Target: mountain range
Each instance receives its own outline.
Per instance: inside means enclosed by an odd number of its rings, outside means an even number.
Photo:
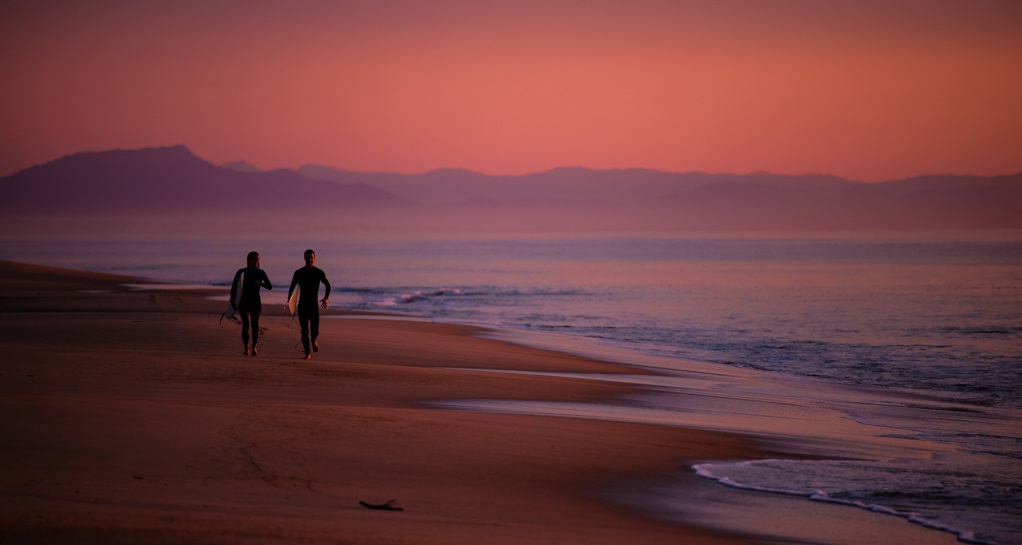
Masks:
[[[939,175],[879,183],[863,183],[825,175],[671,173],[645,169],[597,170],[565,167],[528,175],[498,176],[447,168],[422,174],[352,172],[311,164],[299,168],[262,171],[243,161],[217,166],[196,156],[184,146],[171,147],[77,153],[0,178],[0,227],[6,235],[92,231],[193,232],[266,232],[324,230],[335,232],[578,232],[914,229],[1022,228],[1022,173],[992,177]]]

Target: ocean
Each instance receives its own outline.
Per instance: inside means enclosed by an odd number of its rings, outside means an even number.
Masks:
[[[694,360],[728,368],[834,384],[874,401],[857,403],[854,395],[833,403],[855,421],[884,429],[886,436],[939,446],[929,458],[766,460],[700,464],[690,470],[728,486],[786,494],[870,509],[958,535],[966,543],[1022,545],[1022,315],[1022,232],[964,232],[721,235],[419,236],[340,236],[332,238],[164,239],[0,240],[0,258],[138,276],[157,281],[194,285],[227,285],[249,251],[256,250],[276,290],[264,293],[264,301],[282,303],[292,271],[302,265],[302,251],[313,247],[334,288],[332,307],[388,312],[535,334],[536,338],[584,340],[589,352],[635,353],[655,361]],[[681,394],[665,380],[647,396],[629,400],[628,409],[642,408],[669,425]],[[537,411],[578,416],[579,407],[545,407]],[[505,410],[531,411],[521,406]]]

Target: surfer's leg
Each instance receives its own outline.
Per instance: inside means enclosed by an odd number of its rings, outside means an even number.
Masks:
[[[311,353],[310,348],[309,331],[310,327],[309,312],[299,307],[298,311],[300,330],[301,328],[301,338],[305,354],[307,357]]]
[[[259,330],[259,318],[261,313],[260,309],[255,309],[251,311],[251,320],[250,320],[252,331],[251,335],[252,339],[252,346],[254,347],[258,344]]]
[[[239,312],[242,326],[242,338],[245,349],[244,354],[247,355],[249,354],[248,342],[249,342],[249,330],[250,324],[249,317],[249,313],[248,309],[243,309]]]
[[[258,342],[259,334],[259,318],[261,311],[260,307],[251,311],[251,325],[252,331],[251,335],[252,339],[252,355],[257,356],[257,350],[256,346]]]
[[[316,341],[318,337],[319,331],[319,314],[318,309],[310,313],[310,338],[313,350],[318,352],[318,344]],[[306,351],[308,352],[308,348]]]

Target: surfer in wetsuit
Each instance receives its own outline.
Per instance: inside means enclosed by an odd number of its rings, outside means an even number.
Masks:
[[[289,290],[288,297],[289,301],[297,285],[299,289],[298,302],[296,307],[301,331],[301,337],[306,359],[310,359],[313,351],[318,352],[319,347],[317,340],[319,329],[319,306],[327,309],[331,287],[323,271],[314,266],[315,258],[315,252],[310,249],[304,252],[305,266],[295,271]],[[325,286],[325,295],[321,301],[317,301],[320,283]]]
[[[250,252],[247,257],[247,267],[238,270],[232,283],[231,294],[231,301],[235,300],[237,290],[241,290],[240,302],[237,309],[240,315],[242,326],[242,338],[245,348],[244,355],[258,355],[257,346],[259,334],[259,318],[261,310],[260,288],[264,287],[271,291],[272,286],[265,272],[259,268],[260,258],[258,252]],[[251,352],[249,346],[249,332],[251,326]]]

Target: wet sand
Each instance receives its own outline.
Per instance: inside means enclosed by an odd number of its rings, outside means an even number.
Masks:
[[[622,365],[485,338],[473,327],[345,314],[348,319],[323,321],[319,352],[306,361],[299,350],[297,326],[289,324],[280,307],[264,307],[259,357],[243,357],[239,325],[219,319],[224,303],[209,300],[210,290],[130,290],[133,279],[0,262],[0,351],[1,355],[0,541],[23,543],[348,543],[469,544],[556,543],[601,544],[642,543],[735,544],[739,543],[924,544],[955,543],[953,536],[914,526],[900,519],[798,499],[731,490],[691,474],[695,462],[804,455],[804,448],[757,434],[586,419],[449,410],[434,403],[469,399],[598,402],[637,391],[633,384],[558,376],[494,373],[485,369],[621,375],[642,373]],[[654,497],[659,485],[668,482],[690,492],[691,511],[684,521],[663,515]],[[403,511],[367,510],[358,501],[381,504],[393,499]],[[726,391],[712,396],[726,403]]]

